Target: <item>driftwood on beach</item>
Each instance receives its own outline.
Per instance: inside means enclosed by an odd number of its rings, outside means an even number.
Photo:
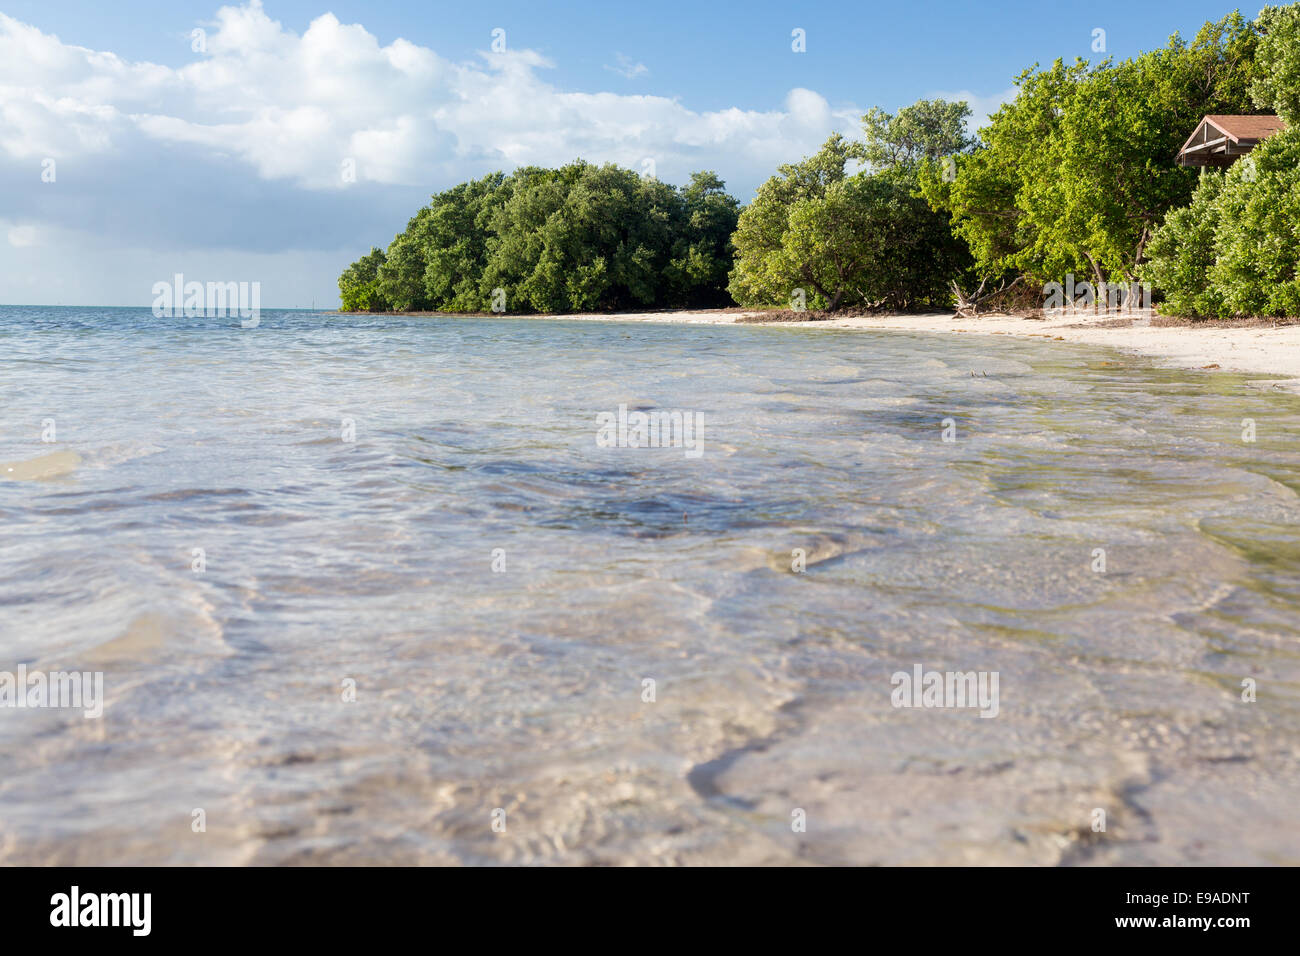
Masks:
[[[997,289],[985,292],[989,279],[984,279],[973,293],[967,294],[954,279],[950,284],[954,297],[956,317],[975,317],[980,310],[980,306],[1007,294],[1022,282],[1024,276],[1018,276],[1013,280],[1004,280]]]

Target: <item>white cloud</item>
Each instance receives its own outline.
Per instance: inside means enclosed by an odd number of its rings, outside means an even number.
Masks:
[[[71,45],[0,14],[0,103],[5,129],[0,147],[15,159],[103,153],[144,138],[151,147],[200,147],[243,162],[260,176],[315,190],[345,188],[339,164],[351,157],[358,182],[431,186],[431,169],[461,178],[516,164],[558,165],[578,157],[631,164],[651,155],[665,178],[681,178],[700,165],[743,165],[746,179],[815,149],[838,121],[823,98],[809,90],[792,90],[783,109],[698,112],[669,97],[564,91],[545,81],[550,62],[531,50],[483,53],[480,63],[457,63],[400,38],[385,47],[360,25],[344,25],[328,12],[314,20],[301,36],[285,29],[255,0],[244,6],[220,8],[197,60],[179,69],[126,62],[114,55]],[[620,54],[618,72],[627,77],[645,76],[648,68]]]
[[[965,101],[970,107],[973,114],[967,124],[972,132],[988,125],[990,117],[1000,109],[1003,105],[1014,101],[1018,92],[1017,88],[1013,86],[1000,92],[989,95],[981,95],[968,90],[938,92],[931,94],[929,98],[936,98],[954,102]]]
[[[631,61],[632,59],[621,53],[616,53],[617,66],[604,65],[604,69],[618,74],[628,79],[634,79],[641,76],[648,75],[649,70],[644,63]]]
[[[813,91],[802,88],[795,88],[788,93],[785,101],[786,109],[790,117],[798,126],[817,129],[824,129],[832,126],[833,118],[829,104],[825,98]]]

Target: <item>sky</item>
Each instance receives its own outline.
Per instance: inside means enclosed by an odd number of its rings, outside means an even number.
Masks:
[[[263,307],[337,307],[337,274],[373,245],[385,246],[432,193],[492,171],[573,161],[614,162],[680,184],[696,169],[714,169],[743,202],[778,166],[814,152],[833,130],[857,136],[861,114],[871,105],[894,111],[921,98],[966,99],[980,122],[1013,94],[1019,71],[1056,58],[1128,58],[1233,10],[1223,2],[1051,2],[926,0],[787,2],[424,2],[257,0],[232,5],[188,0],[0,0],[0,304],[149,305],[154,284],[182,273],[187,281],[260,281]]]

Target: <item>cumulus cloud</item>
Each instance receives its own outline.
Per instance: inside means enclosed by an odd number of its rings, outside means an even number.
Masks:
[[[631,164],[653,156],[659,169],[683,175],[703,162],[731,161],[745,170],[766,169],[816,147],[837,121],[852,123],[856,109],[836,118],[821,97],[807,90],[793,90],[784,109],[697,112],[669,97],[562,91],[546,81],[547,60],[529,49],[482,53],[479,62],[456,63],[400,38],[385,47],[361,25],[345,25],[328,12],[314,20],[301,36],[283,28],[254,0],[246,5],[222,7],[196,61],[179,69],[125,62],[114,55],[71,45],[0,14],[0,104],[6,128],[0,147],[13,159],[100,154],[146,141],[152,148],[195,147],[237,160],[263,177],[314,190],[341,190],[352,184],[341,175],[343,161],[351,159],[357,182],[431,186],[431,179],[483,173],[492,165],[559,164],[579,157]],[[620,55],[618,71],[627,76],[645,75],[647,68]]]

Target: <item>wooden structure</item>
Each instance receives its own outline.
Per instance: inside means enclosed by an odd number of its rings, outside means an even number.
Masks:
[[[1178,154],[1178,163],[1182,166],[1208,166],[1222,168],[1229,166],[1242,156],[1252,151],[1261,141],[1286,128],[1286,123],[1275,115],[1206,115]]]

